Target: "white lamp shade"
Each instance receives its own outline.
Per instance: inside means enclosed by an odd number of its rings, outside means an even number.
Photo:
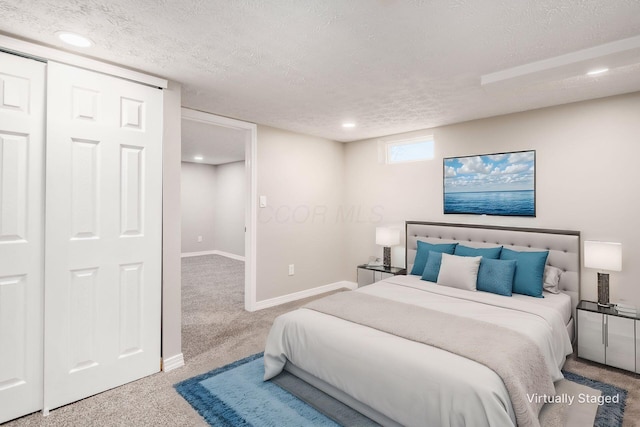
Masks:
[[[612,271],[622,271],[622,252],[620,243],[593,241],[584,241],[584,267],[589,268]]]
[[[400,231],[396,229],[387,228],[383,227],[376,227],[376,244],[388,247],[400,244]]]

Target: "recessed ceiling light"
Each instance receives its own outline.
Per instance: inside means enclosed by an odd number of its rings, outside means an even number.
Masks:
[[[352,122],[346,122],[342,124],[343,129],[344,128],[355,128],[356,124]]]
[[[203,160],[203,156],[199,155],[195,155],[197,156],[194,156],[194,160],[199,161]]]
[[[606,72],[610,70],[607,68],[600,68],[602,69],[598,69],[587,72],[588,73],[586,74],[591,76],[601,74]]]
[[[64,31],[60,31],[56,33],[56,34],[59,39],[65,43],[75,47],[89,47],[93,45],[92,41],[86,37],[73,33]]]

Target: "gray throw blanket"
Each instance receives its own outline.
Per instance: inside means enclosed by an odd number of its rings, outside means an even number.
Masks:
[[[358,292],[341,292],[312,302],[302,307],[327,314],[411,340],[440,348],[483,364],[497,373],[502,379],[509,394],[516,417],[517,424],[521,427],[540,426],[538,417],[544,402],[532,400],[530,396],[555,396],[555,391],[553,381],[546,367],[542,353],[535,343],[524,335],[509,329],[486,322],[445,313],[409,304],[394,301]]]

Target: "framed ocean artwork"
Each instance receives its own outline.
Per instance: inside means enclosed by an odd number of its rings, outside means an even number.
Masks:
[[[469,214],[536,217],[535,172],[535,150],[514,152],[443,158],[444,206],[444,214]]]

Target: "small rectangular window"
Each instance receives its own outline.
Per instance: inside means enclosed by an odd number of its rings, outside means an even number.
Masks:
[[[403,140],[390,141],[385,143],[386,157],[386,164],[393,164],[418,161],[431,160],[434,156],[434,143],[433,136],[425,136],[425,137]]]

